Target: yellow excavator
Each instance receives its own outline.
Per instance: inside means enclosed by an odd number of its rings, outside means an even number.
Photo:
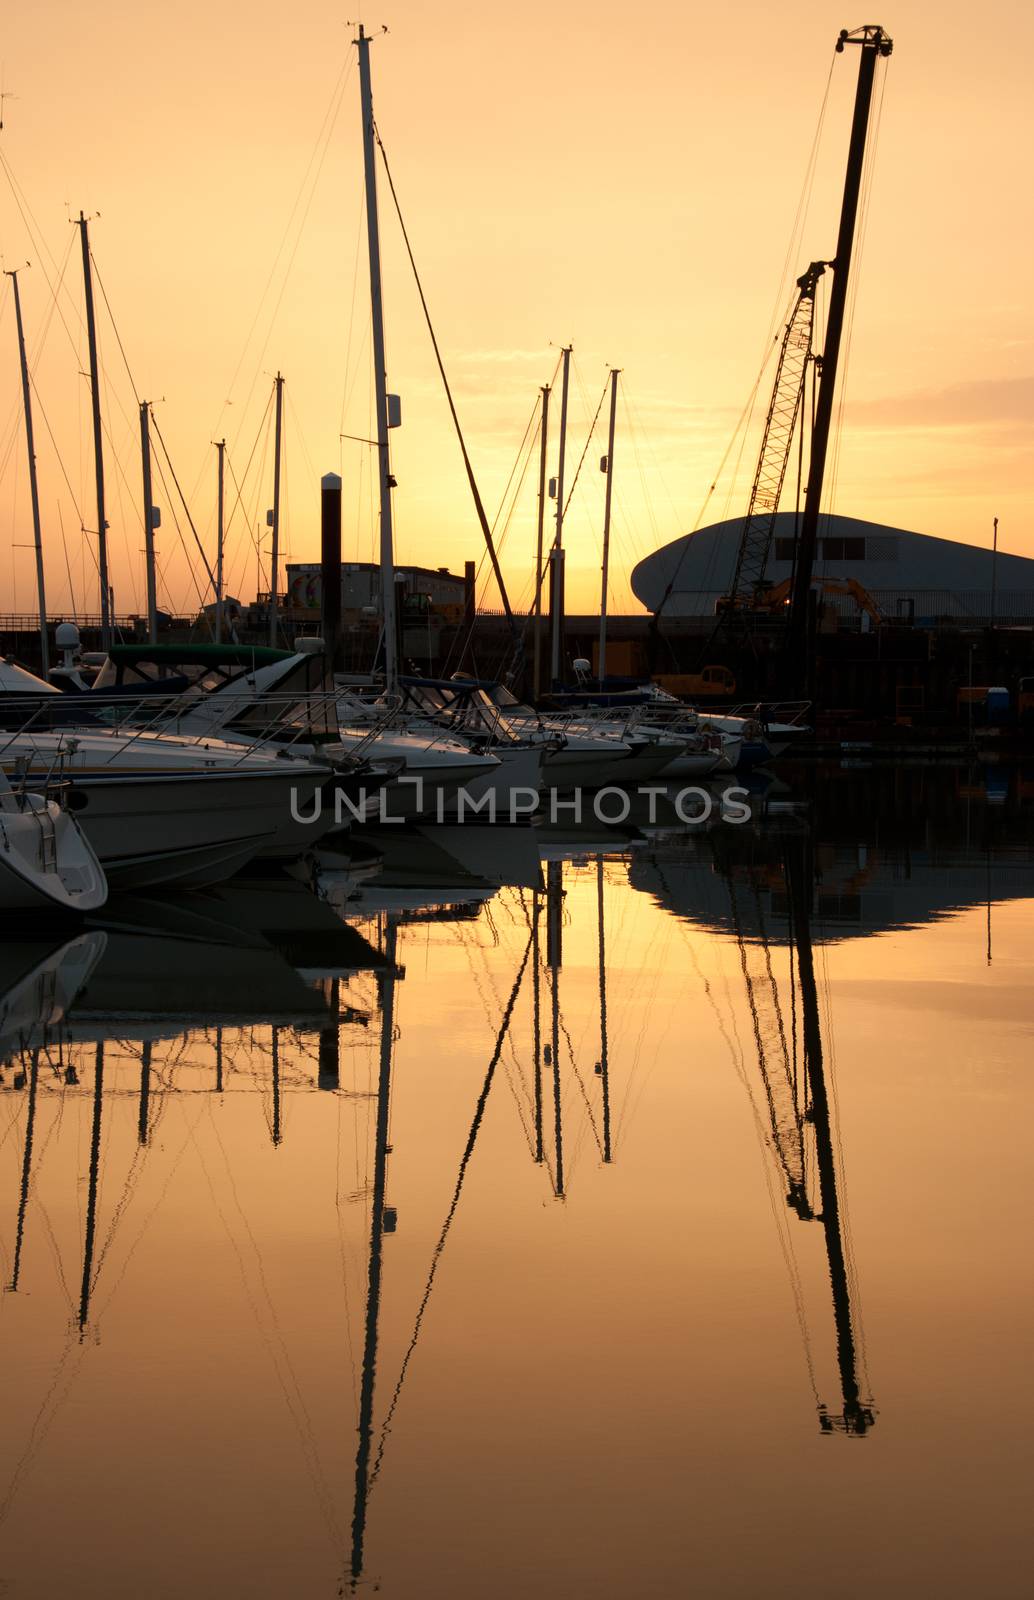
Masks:
[[[873,597],[857,580],[850,578],[821,578],[813,581],[812,590],[821,594],[834,594],[847,595],[854,600],[860,612],[868,615],[875,627],[881,626],[884,620],[883,615]],[[742,611],[771,614],[777,613],[790,604],[791,580],[787,579],[769,588],[762,588],[755,592],[748,605],[741,605],[736,608]],[[722,609],[735,607],[736,603],[730,599],[718,603]]]

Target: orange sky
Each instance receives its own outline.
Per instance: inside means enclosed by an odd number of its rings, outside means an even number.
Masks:
[[[695,8],[662,0],[637,21],[613,0],[510,8],[395,1],[365,20],[392,28],[373,48],[375,106],[487,507],[495,515],[536,398],[564,341],[576,347],[569,446],[574,466],[612,362],[625,373],[616,452],[612,605],[633,608],[627,577],[636,559],[684,530],[741,509],[748,490],[760,417],[704,504],[788,293],[784,264],[838,30],[860,19],[819,1]],[[367,447],[337,437],[372,432],[358,90],[350,28],[332,5],[185,1],[172,12],[101,0],[87,12],[63,0],[46,0],[9,18],[3,43],[4,155],[40,233],[31,233],[0,171],[0,237],[5,269],[30,259],[21,290],[36,384],[72,489],[66,485],[42,415],[36,418],[50,610],[97,604],[90,545],[78,528],[96,526],[77,244],[67,211],[93,213],[92,245],[138,392],[151,399],[202,539],[213,548],[215,439],[225,434],[238,478],[259,441],[229,542],[227,586],[247,600],[256,590],[253,532],[272,500],[270,444],[260,422],[278,365],[287,378],[285,539],[288,559],[318,556],[318,475],[335,468],[345,477],[345,556],[370,557],[375,539]],[[984,542],[997,513],[1003,549],[1034,555],[1029,432],[1034,393],[1029,277],[1029,63],[1034,35],[1029,9],[995,0],[974,14],[959,4],[904,0],[878,16],[893,38],[860,271],[834,509],[936,534]],[[411,278],[381,182],[389,385],[402,395],[404,424],[393,436],[399,562],[458,566],[482,544]],[[118,612],[143,606],[137,404],[110,324],[102,314],[112,567]],[[35,605],[29,505],[11,294],[0,298],[0,531],[5,612]],[[857,52],[836,58],[811,202],[789,266],[833,253]],[[567,521],[570,605],[598,603],[603,417]],[[159,602],[176,611],[197,604],[197,588],[162,486]],[[503,549],[515,604],[527,598],[535,515],[533,462]],[[59,302],[67,329],[52,315],[50,289],[72,241]]]

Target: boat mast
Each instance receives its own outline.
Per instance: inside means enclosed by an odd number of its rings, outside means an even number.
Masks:
[[[31,1053],[26,1127],[18,1207],[15,1245],[11,1279],[9,1287],[12,1292],[17,1292],[19,1285],[26,1216],[31,1176],[38,1083],[39,1050],[34,1049]]]
[[[608,1165],[612,1159],[610,1091],[609,1078],[609,1053],[606,978],[604,875],[604,860],[601,854],[597,859],[598,962],[601,1056],[598,1069],[601,1076],[603,1109],[603,1159]]]
[[[92,1289],[93,1264],[96,1239],[96,1225],[101,1145],[104,1063],[104,1042],[99,1040],[95,1047],[95,1080],[84,1242],[83,1269],[77,1320],[81,1342],[85,1335]]]
[[[548,419],[550,386],[543,386],[541,390],[542,402],[540,429],[540,449],[536,560],[536,574],[533,665],[533,696],[536,701],[541,692],[542,611],[543,551],[545,510],[547,495],[546,473],[547,469]]]
[[[336,977],[329,980],[329,991],[327,995],[328,1015],[319,1033],[318,1054],[318,1074],[317,1081],[319,1090],[328,1092],[337,1090],[340,1082],[340,1033],[341,1017],[340,994],[340,979]]]
[[[534,1159],[537,1165],[544,1161],[542,1057],[541,1028],[541,974],[539,924],[540,908],[540,891],[535,889],[532,896],[533,1019],[534,1120],[535,1126],[535,1138]]]
[[[609,419],[608,451],[600,465],[606,476],[605,503],[603,539],[600,624],[598,662],[598,678],[602,682],[606,675],[607,615],[610,535],[612,500],[612,472],[615,434],[618,380],[620,369],[613,369],[611,375],[611,399]]]
[[[138,1111],[138,1142],[141,1147],[146,1147],[149,1141],[150,1131],[150,1113],[152,1042],[148,1040],[142,1040],[140,1093]]]
[[[272,1089],[272,1114],[271,1139],[274,1147],[278,1147],[282,1141],[281,1078],[279,1048],[279,1026],[274,1022],[271,1029]]]
[[[564,508],[564,486],[570,359],[573,347],[567,345],[563,352],[560,434],[557,480],[556,534],[550,559],[552,576],[550,599],[552,632],[551,653],[551,684],[559,684],[561,663],[564,601],[564,557],[562,543]]]
[[[155,513],[152,496],[151,454],[149,432],[149,401],[140,401],[140,419],[146,575],[146,595],[149,643],[156,644],[158,636],[154,537]]]
[[[216,443],[217,455],[217,530],[215,643],[222,643],[223,623],[223,570],[224,548],[224,478],[226,438]]]
[[[373,1429],[373,1414],[382,1270],[382,1256],[389,1143],[389,1117],[397,955],[397,922],[390,915],[387,921],[384,954],[386,963],[381,994],[382,1017],[371,1210],[371,1225],[361,1391],[360,1395],[350,1567],[352,1592],[362,1577]]]
[[[112,641],[112,626],[107,551],[107,523],[105,517],[105,499],[100,396],[100,378],[97,351],[96,326],[87,220],[81,211],[78,222],[81,234],[85,306],[90,368],[97,512],[98,560],[101,608],[101,643],[104,650],[108,650]]]
[[[857,217],[869,119],[877,60],[891,55],[893,44],[880,25],[867,25],[851,33],[842,29],[835,49],[840,53],[848,42],[862,46],[836,254],[832,266],[833,278],[821,364],[817,405],[811,439],[807,489],[794,570],[788,637],[791,669],[805,687],[810,675],[807,662],[807,638],[812,574],[817,546],[817,533],[847,296],[849,274]]]
[[[274,487],[273,506],[271,515],[272,537],[270,592],[270,645],[275,648],[277,643],[277,579],[279,555],[279,539],[281,499],[282,415],[284,377],[278,371],[276,375]]]
[[[360,23],[358,39],[364,162],[376,406],[376,440],[379,475],[380,539],[380,574],[386,694],[394,693],[397,674],[397,635],[391,492],[395,482],[390,471],[388,414],[375,159],[375,136],[369,56],[369,39]]]
[[[551,1061],[553,1081],[555,1161],[555,1176],[554,1187],[557,1198],[565,1199],[560,1062],[559,980],[562,962],[563,862],[551,860],[547,865],[547,961],[550,968],[551,1006]]]
[[[49,672],[49,648],[41,535],[41,528],[29,375],[26,352],[19,288],[16,269],[5,272],[13,282],[15,311],[21,374],[27,451],[28,457],[36,568],[42,673],[45,679]]]

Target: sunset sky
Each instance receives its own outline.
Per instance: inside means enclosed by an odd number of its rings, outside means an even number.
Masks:
[[[511,6],[393,0],[363,16],[368,32],[389,25],[372,49],[375,109],[484,499],[494,518],[539,393],[566,342],[574,344],[568,482],[612,364],[623,369],[616,458],[612,607],[638,610],[627,581],[635,561],[669,539],[745,506],[771,371],[762,380],[751,426],[718,472],[800,270],[833,252],[858,50],[832,55],[838,30],[864,20],[822,0],[701,6],[662,0],[637,14],[611,0]],[[329,469],[344,476],[345,558],[371,559],[377,539],[368,447],[338,437],[373,432],[360,118],[351,7],[256,0],[143,8],[118,0],[44,0],[5,19],[0,239],[5,270],[31,262],[19,280],[39,407],[36,422],[50,613],[98,609],[92,530],[96,523],[78,235],[67,218],[86,211],[98,269],[112,572],[118,613],[144,606],[137,397],[150,398],[201,539],[214,560],[215,439],[224,436],[242,495],[229,530],[226,588],[247,601],[256,591],[255,533],[272,501],[272,438],[264,418],[278,367],[287,379],[285,559],[318,559],[318,478]],[[1031,311],[1031,8],[992,0],[977,10],[949,0],[898,0],[875,17],[893,36],[858,270],[841,444],[827,508],[920,531],[986,544],[998,514],[1002,549],[1033,556],[1034,317]],[[436,567],[482,556],[481,538],[398,228],[380,173],[389,386],[403,397],[403,427],[392,435],[398,559]],[[0,297],[0,612],[34,610],[35,578],[12,295],[6,279]],[[598,605],[604,411],[567,522],[569,605]],[[182,510],[161,483],[159,604],[177,613],[198,606],[201,564]],[[532,460],[505,537],[502,559],[515,605],[528,602],[534,541],[536,461]],[[806,219],[793,233],[831,65],[833,69]]]

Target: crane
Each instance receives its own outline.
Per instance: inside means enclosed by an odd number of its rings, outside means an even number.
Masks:
[[[796,1007],[792,1014],[789,1040],[762,909],[760,889],[755,881],[753,908],[758,938],[748,938],[730,862],[726,874],[732,921],[740,956],[766,1113],[772,1133],[768,1142],[786,1189],[786,1203],[801,1222],[819,1222],[823,1234],[832,1306],[841,1403],[836,1409],[819,1402],[818,1415],[820,1433],[864,1436],[874,1425],[876,1412],[860,1387],[858,1337],[852,1309],[848,1257],[842,1216],[812,948],[810,887],[814,876],[810,841],[788,838],[782,865],[782,880],[790,921],[791,961],[795,960],[800,1011],[802,1062],[798,1064]]]
[[[719,605],[727,613],[752,607],[763,588],[784,481],[803,401],[809,365],[821,361],[812,352],[816,289],[828,263],[813,261],[797,282],[798,293],[784,331],[759,455],[729,593]]]
[[[738,947],[764,1101],[772,1133],[771,1145],[785,1186],[787,1204],[801,1220],[812,1220],[815,1215],[808,1192],[808,1157],[805,1134],[809,1111],[806,1081],[802,1081],[798,1068],[796,1047],[791,1051],[764,920],[760,893],[755,886],[753,911],[761,938],[757,943],[748,939],[732,873],[727,881],[733,925]]]

